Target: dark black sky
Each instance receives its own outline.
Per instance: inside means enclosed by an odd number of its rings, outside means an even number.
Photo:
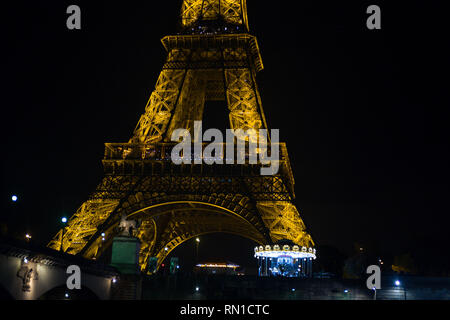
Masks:
[[[406,252],[421,244],[439,248],[441,254],[448,244],[449,153],[448,142],[448,33],[444,29],[447,19],[440,1],[357,1],[278,1],[275,8],[269,6],[269,1],[248,0],[250,29],[258,38],[265,68],[257,77],[269,127],[280,129],[282,141],[286,141],[296,180],[296,205],[304,210],[303,218],[318,245],[329,244],[347,252],[355,241],[373,242],[390,252]],[[181,1],[47,1],[23,1],[2,7],[2,155],[1,221],[8,223],[10,230],[23,233],[31,232],[35,241],[46,243],[58,229],[61,215],[70,216],[102,179],[101,161],[104,142],[125,142],[129,139],[156,81],[166,56],[159,39],[175,32]],[[66,27],[66,7],[76,3],[82,8],[82,31],[69,31]],[[382,30],[371,31],[366,28],[366,7],[376,3],[382,8]],[[10,196],[17,193],[20,201],[12,205]]]

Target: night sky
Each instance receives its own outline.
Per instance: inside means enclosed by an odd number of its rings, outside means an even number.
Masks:
[[[277,7],[270,7],[267,1],[247,0],[251,33],[257,35],[265,68],[257,79],[269,128],[280,128],[281,140],[286,142],[296,181],[296,205],[303,210],[303,218],[317,245],[331,245],[344,252],[350,252],[354,242],[372,243],[393,254],[412,252],[417,246],[427,246],[435,256],[448,256],[449,232],[449,195],[448,90],[448,34],[444,28],[448,19],[439,1],[360,1],[276,1]],[[35,242],[46,244],[59,229],[61,216],[70,216],[92,192],[102,177],[101,160],[105,142],[127,142],[153,89],[166,55],[159,38],[176,32],[181,1],[46,1],[21,1],[4,6],[2,18],[2,100],[1,204],[0,221],[8,225],[9,233],[19,235],[31,233]],[[209,236],[202,250],[203,257],[218,255],[242,264],[251,257],[252,242],[245,241],[236,252],[240,238]],[[82,12],[82,31],[71,31],[66,28],[66,7],[71,4],[80,5]],[[368,30],[366,9],[369,4],[378,4],[382,11],[382,30]],[[219,112],[209,112],[207,122],[225,126],[228,119]],[[12,194],[18,194],[19,202],[11,203]],[[194,249],[187,244],[184,248],[192,254]]]

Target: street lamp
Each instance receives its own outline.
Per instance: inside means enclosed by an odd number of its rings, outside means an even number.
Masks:
[[[197,236],[196,241],[196,263],[198,260],[198,251],[200,240]]]
[[[15,195],[12,195],[11,199],[14,203],[15,202],[18,200],[18,197]]]
[[[63,224],[62,232],[61,237],[61,242],[60,251],[63,251],[63,240],[65,229],[66,224],[67,222],[67,218],[62,216],[61,221]]]
[[[25,237],[27,241],[28,242],[29,242],[31,238],[32,238],[30,234],[27,233],[25,236]]]
[[[403,290],[404,296],[404,300],[407,300],[406,288],[403,284],[403,286],[401,286],[401,282],[398,280],[397,279],[394,283],[397,288],[398,286],[400,290],[401,287]]]

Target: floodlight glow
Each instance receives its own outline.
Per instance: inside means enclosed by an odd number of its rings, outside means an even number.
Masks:
[[[66,223],[67,222],[67,218],[65,217],[64,217],[61,219],[62,223]]]
[[[401,284],[399,280],[396,280],[395,283],[396,286],[400,286],[400,284]]]
[[[13,195],[11,198],[12,201],[15,202],[19,199],[18,198],[16,195]]]
[[[195,266],[202,268],[230,268],[234,269],[239,268],[239,265],[230,264],[222,263],[208,263],[204,264],[198,264]]]

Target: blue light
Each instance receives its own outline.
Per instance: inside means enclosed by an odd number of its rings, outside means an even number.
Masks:
[[[348,293],[349,292],[346,288],[344,291],[344,293]]]
[[[16,195],[13,195],[11,198],[12,201],[15,202],[19,199],[18,198]]]
[[[400,284],[401,284],[399,280],[396,280],[395,283],[396,286],[400,286]]]
[[[66,223],[67,222],[67,218],[65,217],[64,217],[61,219],[62,223]]]

